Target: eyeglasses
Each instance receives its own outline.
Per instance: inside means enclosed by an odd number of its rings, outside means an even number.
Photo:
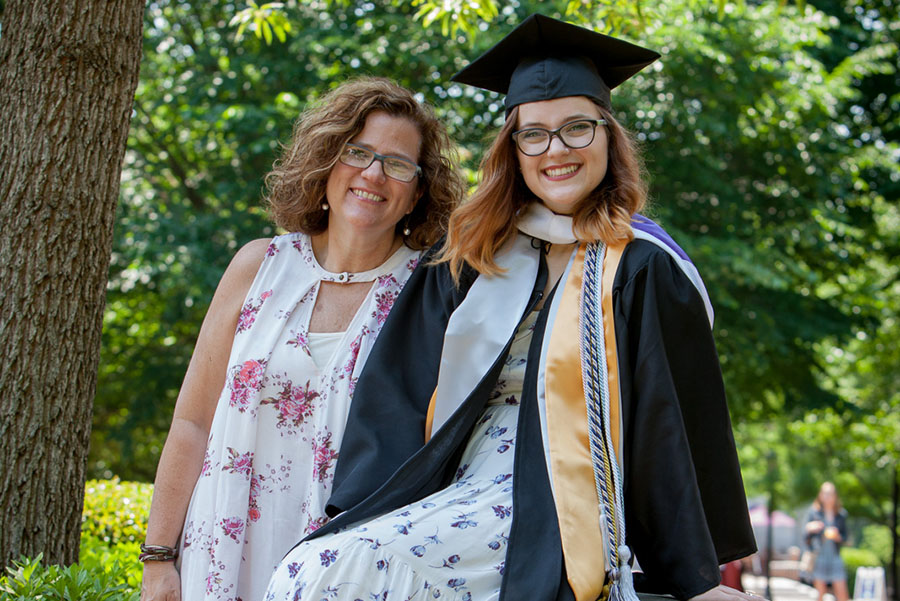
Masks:
[[[406,159],[399,157],[383,155],[368,149],[350,143],[346,143],[339,157],[340,162],[346,165],[362,169],[366,169],[376,160],[380,161],[385,175],[399,181],[409,182],[423,173],[421,167]]]
[[[580,119],[569,122],[554,130],[549,130],[537,127],[521,129],[512,133],[512,138],[521,152],[528,156],[539,156],[548,150],[553,137],[557,136],[565,146],[571,149],[583,148],[591,144],[595,136],[596,126],[608,124],[605,119]]]

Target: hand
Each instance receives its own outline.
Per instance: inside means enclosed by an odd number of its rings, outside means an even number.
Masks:
[[[818,520],[814,520],[816,521],[811,521],[807,523],[805,528],[808,533],[812,534],[816,534],[820,532],[824,529],[824,522]]]
[[[691,598],[689,601],[766,601],[764,598],[751,593],[745,593],[724,585],[718,585],[718,586],[706,592]]]
[[[824,529],[823,536],[827,539],[837,542],[840,542],[841,539],[840,534],[837,528],[833,526]]]
[[[181,592],[180,577],[173,562],[159,562],[149,561],[144,563],[140,601],[181,601]]]

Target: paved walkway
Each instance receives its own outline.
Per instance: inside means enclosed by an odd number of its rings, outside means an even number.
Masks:
[[[770,601],[817,601],[818,597],[816,590],[812,587],[792,579],[781,577],[771,577],[770,582]],[[742,584],[745,590],[763,596],[767,596],[766,585],[766,580],[764,576],[757,576],[745,573],[742,577]],[[830,594],[826,594],[825,601],[834,601],[834,597]]]

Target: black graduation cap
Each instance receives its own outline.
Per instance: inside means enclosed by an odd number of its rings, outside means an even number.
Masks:
[[[507,112],[519,104],[562,97],[583,95],[598,101],[603,107],[610,108],[610,91],[661,56],[656,52],[621,40],[539,14],[532,14],[499,42],[450,79],[455,82],[464,83],[488,90],[506,94],[505,104]]]

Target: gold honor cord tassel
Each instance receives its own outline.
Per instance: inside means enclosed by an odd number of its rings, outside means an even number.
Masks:
[[[612,441],[620,466],[623,465],[623,450],[621,444],[621,412],[617,347],[612,296],[614,280],[626,245],[624,242],[607,246],[603,261],[602,292],[602,305],[604,336],[608,377],[610,416]]]

